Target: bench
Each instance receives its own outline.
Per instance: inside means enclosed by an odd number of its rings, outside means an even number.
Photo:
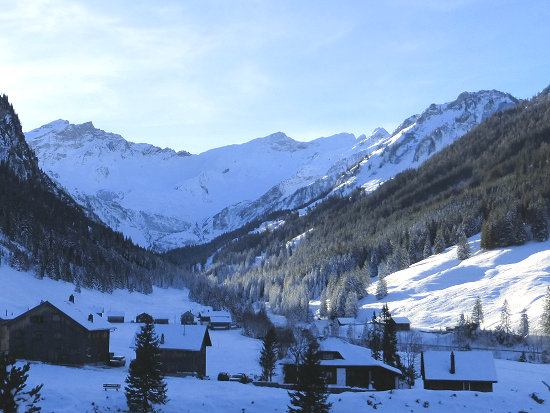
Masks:
[[[113,389],[117,391],[120,389],[121,385],[119,384],[103,384],[103,387],[106,392],[109,389]]]

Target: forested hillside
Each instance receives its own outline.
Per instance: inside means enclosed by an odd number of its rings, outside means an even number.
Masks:
[[[213,244],[203,247],[201,262],[208,253],[212,253],[211,263],[191,287],[195,299],[234,308],[257,301],[268,301],[275,311],[298,318],[307,317],[308,299],[319,297],[330,299],[332,312],[341,315],[366,293],[365,288],[373,277],[383,276],[406,267],[463,239],[481,231],[483,249],[522,244],[529,240],[541,241],[548,238],[548,220],[550,189],[550,87],[538,96],[504,112],[498,112],[449,147],[436,154],[416,170],[406,170],[367,196],[359,190],[345,198],[330,198],[304,216],[289,215],[275,229],[243,235],[223,247]],[[197,262],[186,260],[189,269]]]
[[[118,288],[150,292],[153,284],[160,285],[181,284],[174,267],[165,263],[163,259],[142,248],[137,247],[118,233],[85,215],[81,207],[74,202],[71,197],[58,188],[38,167],[37,159],[26,143],[18,117],[6,96],[0,98],[0,253],[11,266],[24,270],[33,270],[38,276],[65,280],[80,285],[108,291]]]

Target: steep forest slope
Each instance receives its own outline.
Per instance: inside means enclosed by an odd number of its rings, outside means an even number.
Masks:
[[[504,112],[499,111],[454,143],[433,156],[418,169],[405,171],[369,194],[359,190],[346,197],[331,197],[304,216],[290,215],[273,229],[244,235],[218,250],[207,260],[206,277],[192,289],[198,298],[209,300],[225,300],[228,306],[240,301],[268,301],[275,311],[300,318],[306,317],[309,299],[325,296],[331,303],[331,311],[339,315],[346,314],[346,302],[351,295],[361,300],[371,279],[393,273],[457,243],[462,236],[470,237],[481,232],[481,248],[486,249],[523,244],[529,240],[543,241],[548,239],[548,220],[550,189],[550,87],[538,96]]]
[[[120,288],[150,292],[153,284],[164,285],[178,282],[174,267],[165,263],[163,259],[133,244],[121,234],[88,217],[81,208],[70,196],[60,189],[39,168],[36,156],[26,143],[18,117],[6,96],[0,96],[0,254],[11,266],[23,270],[33,269],[39,277],[49,277],[107,291]]]

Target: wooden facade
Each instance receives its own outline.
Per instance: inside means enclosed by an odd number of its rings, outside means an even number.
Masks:
[[[193,314],[189,311],[188,311],[183,314],[182,314],[180,319],[181,323],[181,324],[188,325],[194,325],[195,323],[195,318]]]
[[[89,328],[49,302],[44,302],[39,305],[15,318],[4,322],[1,327],[0,351],[6,351],[17,358],[47,362],[57,364],[74,364],[78,365],[90,363],[107,362],[109,357],[109,343],[110,333],[109,329],[95,328]],[[90,315],[92,321],[94,316]]]

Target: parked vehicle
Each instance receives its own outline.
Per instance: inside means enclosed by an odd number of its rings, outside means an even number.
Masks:
[[[220,372],[218,375],[217,380],[220,381],[229,381],[230,378],[228,373],[226,372]]]
[[[112,367],[121,367],[125,366],[126,362],[126,360],[124,356],[111,356],[107,364]]]
[[[239,374],[234,374],[230,376],[229,381],[233,381],[242,383],[244,384],[249,383],[252,381],[246,374],[242,373],[237,373]]]

